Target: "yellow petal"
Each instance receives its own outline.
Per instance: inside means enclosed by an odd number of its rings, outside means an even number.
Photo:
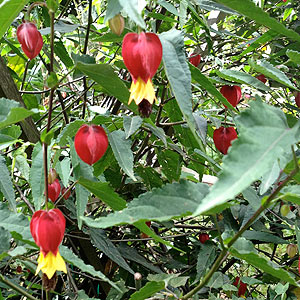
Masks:
[[[149,104],[153,104],[154,100],[156,100],[155,93],[152,83],[151,79],[148,79],[147,83],[145,83],[139,76],[136,82],[133,81],[131,85],[130,92],[131,92],[128,105],[129,104],[134,100],[137,105],[144,99],[148,100]]]
[[[51,279],[55,272],[58,271],[62,271],[67,274],[66,266],[64,261],[59,252],[58,251],[56,257],[52,252],[48,252],[45,258],[42,252],[40,252],[40,255],[38,259],[38,266],[36,271],[36,275],[38,274],[40,270],[47,275],[48,278]]]

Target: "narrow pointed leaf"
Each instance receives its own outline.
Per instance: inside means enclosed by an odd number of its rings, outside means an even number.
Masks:
[[[147,282],[147,284],[138,291],[133,294],[132,295],[129,299],[130,300],[142,300],[146,299],[163,289],[164,289],[165,285],[164,281],[158,281],[160,282],[153,281],[149,281],[151,282]]]
[[[300,65],[300,52],[292,50],[288,50],[286,53],[289,58],[295,63],[299,65]]]
[[[125,132],[126,136],[126,140],[127,139],[134,133],[139,129],[143,121],[141,117],[137,116],[129,117],[131,116],[124,116],[123,119],[123,125]]]
[[[120,166],[127,175],[135,181],[136,181],[133,170],[133,154],[131,150],[131,141],[127,139],[126,138],[125,132],[121,130],[118,130],[108,134],[109,143],[113,151],[114,155]]]

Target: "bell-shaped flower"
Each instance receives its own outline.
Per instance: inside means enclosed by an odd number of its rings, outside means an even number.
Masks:
[[[222,126],[215,130],[214,129],[213,137],[214,143],[217,149],[222,153],[226,155],[228,151],[228,149],[231,145],[232,141],[236,139],[237,137],[237,133],[234,127],[228,127],[226,128]]]
[[[239,102],[240,102],[242,94],[241,89],[240,87],[235,85],[231,86],[227,85],[224,85],[221,89],[220,91],[221,93],[228,101],[233,107],[236,107]],[[224,106],[227,108],[227,107],[225,104]]]
[[[35,24],[30,22],[23,22],[17,29],[17,38],[26,56],[31,60],[37,56],[40,52],[43,46],[43,39]]]
[[[37,275],[40,270],[50,279],[52,278],[56,271],[62,271],[67,273],[66,267],[65,263],[58,250],[58,248],[63,238],[65,230],[65,225],[66,223],[65,218],[62,213],[59,209],[53,209],[48,211],[40,210],[35,212],[31,220],[30,225],[30,230],[35,242],[40,249],[40,254],[38,260],[38,266],[36,272]]]
[[[48,198],[50,198],[53,203],[57,200],[60,194],[61,188],[61,186],[58,179],[55,179],[52,184],[49,184],[48,182]]]
[[[154,89],[152,83],[152,78],[155,74],[160,64],[162,57],[162,45],[159,38],[156,34],[141,32],[140,34],[134,33],[130,33],[126,34],[123,40],[122,50],[122,54],[124,62],[131,75],[133,81],[130,90],[131,92],[129,100],[129,105],[133,99],[137,105],[145,99],[152,105],[156,98]]]
[[[85,124],[80,127],[75,136],[74,143],[75,149],[78,156],[85,162],[90,165],[91,165],[98,161],[105,153],[108,146],[108,139],[105,130],[101,126],[95,125],[90,126]]]

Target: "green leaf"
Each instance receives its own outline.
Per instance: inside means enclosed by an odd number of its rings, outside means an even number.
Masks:
[[[82,186],[77,184],[75,187],[76,201],[76,210],[77,214],[78,228],[81,229],[82,225],[82,220],[81,218],[84,214],[90,193]]]
[[[6,31],[14,20],[18,15],[19,13],[24,7],[28,2],[28,0],[4,0],[6,1],[1,1],[0,6],[0,39],[2,38]]]
[[[229,250],[232,255],[242,260],[244,260],[251,265],[262,270],[264,272],[270,274],[275,277],[281,280],[283,277],[286,281],[295,286],[299,286],[298,285],[294,278],[294,275],[288,272],[283,269],[278,265],[272,261],[270,261],[264,257],[260,256],[257,252],[252,243],[244,238],[239,238],[235,243]]]
[[[121,130],[118,130],[108,134],[109,143],[113,151],[114,155],[120,166],[123,170],[132,180],[136,181],[133,170],[133,154],[131,150],[131,141],[127,139],[126,138],[125,132]]]
[[[132,116],[134,117],[128,116],[123,116],[123,125],[125,132],[126,136],[126,140],[127,139],[134,133],[139,129],[143,121],[143,120],[141,117],[137,116]]]
[[[31,187],[34,204],[36,210],[39,210],[41,207],[41,205],[44,200],[45,181],[44,176],[43,150],[41,144],[37,143],[34,148],[32,156],[32,164],[30,170],[29,179],[29,183]]]
[[[137,0],[118,0],[123,9],[129,17],[131,19],[139,26],[142,28],[145,28],[146,26],[146,25],[139,11],[138,12],[139,6],[139,1]]]
[[[67,51],[65,47],[63,42],[61,40],[54,43],[54,51],[55,53],[65,65],[68,69],[69,68],[73,67],[73,61]]]
[[[289,58],[295,63],[299,65],[300,63],[300,52],[292,50],[287,50],[287,52],[286,53]]]
[[[3,204],[5,203],[0,203],[0,227],[2,227],[10,232],[16,232],[21,235],[24,239],[28,240],[32,240],[32,239],[29,227],[29,221],[27,217],[20,213],[14,213],[8,209],[7,205]]]
[[[157,151],[157,157],[159,162],[161,166],[161,170],[167,178],[168,181],[170,182],[179,180],[181,172],[182,158],[177,152],[167,149],[166,149],[162,151],[161,150]]]
[[[205,274],[207,269],[210,268],[216,257],[216,249],[215,245],[207,244],[203,244],[198,254],[197,263],[197,268],[196,266],[197,272],[197,279],[199,280]]]
[[[137,107],[134,102],[129,105],[128,104],[129,97],[130,95],[127,87],[114,71],[112,67],[108,64],[87,64],[79,62],[75,65],[79,70],[96,82],[103,88],[106,93],[115,97],[126,106],[130,108],[133,112],[137,113]]]
[[[75,121],[68,124],[62,131],[57,138],[59,147],[60,146],[66,146],[68,142],[68,138],[70,138],[74,137],[76,133],[83,124],[85,124],[86,123],[82,120],[75,120]]]
[[[128,289],[125,284],[125,283],[122,279],[115,283],[118,286],[119,290],[113,289],[115,288],[110,289],[110,290],[106,298],[106,300],[120,300],[122,299],[124,294],[128,291]],[[120,291],[121,289],[121,293]]]
[[[102,273],[100,271],[96,271],[93,266],[87,264],[77,256],[68,248],[64,246],[59,246],[59,251],[63,258],[69,263],[77,267],[83,272],[85,272],[95,277],[99,278],[103,281],[107,282],[113,287],[118,290],[120,289]]]
[[[217,71],[217,75],[227,80],[229,80],[234,82],[243,83],[252,86],[257,89],[259,89],[265,91],[270,91],[270,88],[267,86],[262,82],[256,78],[244,72],[239,71],[235,70],[229,70],[223,69],[225,70]]]
[[[16,161],[16,165],[18,169],[21,173],[24,178],[28,181],[29,181],[30,168],[26,158],[22,155],[18,155],[15,157]]]
[[[297,89],[292,83],[286,75],[281,71],[268,62],[264,60],[262,60],[254,61],[253,59],[249,59],[248,63],[256,72],[264,74],[265,76],[293,89]]]
[[[208,187],[206,184],[189,182],[190,181],[181,181],[178,183],[168,184],[160,189],[156,188],[149,192],[147,192],[132,200],[124,210],[113,213],[105,217],[101,217],[94,220],[90,218],[83,218],[85,223],[90,227],[101,228],[105,228],[116,225],[125,223],[132,224],[141,220],[149,220],[166,221],[176,217],[180,217],[190,215],[202,201],[205,196],[208,192]]]
[[[163,48],[163,62],[166,74],[179,107],[190,128],[193,135],[198,143],[201,150],[205,152],[203,144],[196,132],[196,124],[194,118],[192,114],[192,104],[191,81],[191,75],[186,58],[184,50],[184,40],[182,32],[174,29],[163,33],[159,35]]]
[[[259,179],[272,168],[274,162],[290,150],[290,147],[299,140],[299,122],[292,128],[288,127],[284,113],[279,109],[263,103],[258,100],[250,104],[250,108],[242,112],[236,119],[239,131],[239,136],[233,143],[228,153],[223,160],[223,168],[218,181],[214,184],[206,198],[200,204],[195,213],[196,215],[204,212],[233,198],[248,187],[253,182]]]
[[[154,135],[160,139],[164,144],[166,148],[167,146],[167,141],[165,133],[163,129],[154,125],[154,124],[152,125],[148,123],[145,123],[145,127],[149,128]]]
[[[192,78],[203,88],[216,99],[220,101],[229,108],[234,109],[233,107],[227,100],[211,82],[206,76],[202,74],[200,70],[191,64],[189,64],[190,70],[191,70]]]
[[[59,175],[61,180],[64,187],[68,187],[70,175],[71,168],[70,165],[70,158],[66,157],[63,160],[56,164],[56,170]]]
[[[202,9],[210,11],[216,10],[218,11],[222,11],[226,13],[233,14],[237,14],[236,11],[227,8],[227,7],[210,0],[194,0],[195,3]]]
[[[130,300],[143,300],[147,298],[148,298],[161,290],[165,288],[165,284],[162,280],[161,282],[151,281],[152,282],[147,282],[147,284],[138,291],[137,290],[134,294],[133,293],[129,299]]]
[[[177,16],[181,16],[180,15],[177,10],[172,4],[167,2],[168,1],[162,0],[158,0],[158,2],[157,0],[158,4],[165,8],[172,14]]]
[[[10,242],[11,236],[8,230],[7,230],[2,227],[0,227],[0,254],[6,252],[10,249]]]
[[[244,232],[242,236],[249,240],[254,240],[261,241],[266,243],[281,244],[288,244],[289,242],[285,240],[270,233],[257,231],[255,230],[248,230]]]
[[[126,201],[119,196],[109,185],[108,183],[96,182],[88,180],[84,178],[80,178],[78,182],[80,184],[109,206],[110,207],[115,210],[121,210],[125,208],[126,206]]]
[[[130,267],[121,255],[117,248],[114,245],[106,235],[104,231],[102,230],[96,229],[92,229],[91,227],[90,232],[91,239],[95,246],[113,261],[125,270],[126,270],[132,274],[136,273],[130,268]]]
[[[107,6],[106,13],[104,20],[104,24],[110,19],[112,18],[122,10],[122,6],[120,4],[119,0],[111,0],[107,2]]]
[[[167,286],[169,285],[175,288],[182,286],[186,284],[186,281],[190,278],[187,276],[179,276],[179,274],[168,274],[163,273],[159,274],[149,274],[146,278],[150,281],[154,281],[158,282],[163,281],[165,282],[165,286]]]
[[[269,16],[269,14],[264,11],[251,0],[242,0],[244,1],[236,0],[216,0],[217,2],[222,4],[238,12],[264,26],[268,27],[273,30],[294,40],[300,41],[300,37],[299,34],[292,30],[287,28],[281,23],[275,19]]]
[[[99,176],[108,168],[115,162],[115,158],[112,150],[110,146],[109,145],[105,153],[101,158],[100,160],[96,162],[93,166],[94,170],[94,174],[97,178]]]
[[[291,185],[293,186],[285,186],[280,192],[280,199],[287,201],[289,201],[298,205],[300,205],[300,186],[296,185]]]
[[[13,210],[15,213],[16,211],[16,207],[15,194],[13,189],[13,185],[11,179],[8,169],[6,165],[5,159],[0,155],[0,171],[1,169],[0,176],[0,191],[2,192],[4,196],[7,200],[10,206]]]
[[[34,112],[28,110],[22,107],[19,107],[19,103],[13,100],[11,100],[4,98],[0,98],[0,129],[1,129],[10,125],[21,121],[30,116],[34,114]],[[0,5],[0,12],[1,10],[1,3]]]

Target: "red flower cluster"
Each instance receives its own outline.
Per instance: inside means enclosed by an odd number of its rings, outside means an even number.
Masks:
[[[244,296],[247,290],[247,284],[243,283],[240,278],[241,277],[236,277],[233,283],[233,285],[237,287],[238,289],[238,294],[239,298],[240,296]]]
[[[62,213],[59,209],[53,209],[48,211],[40,210],[35,212],[31,220],[30,225],[30,230],[35,242],[40,249],[40,255],[38,259],[38,266],[36,272],[37,275],[40,270],[46,274],[49,279],[51,279],[57,270],[67,273],[66,266],[64,261],[59,253],[58,248],[63,239],[65,228],[66,221]]]
[[[17,29],[17,38],[26,56],[31,60],[35,58],[40,52],[43,46],[43,39],[40,32],[37,29],[34,23],[28,22],[23,22]]]

